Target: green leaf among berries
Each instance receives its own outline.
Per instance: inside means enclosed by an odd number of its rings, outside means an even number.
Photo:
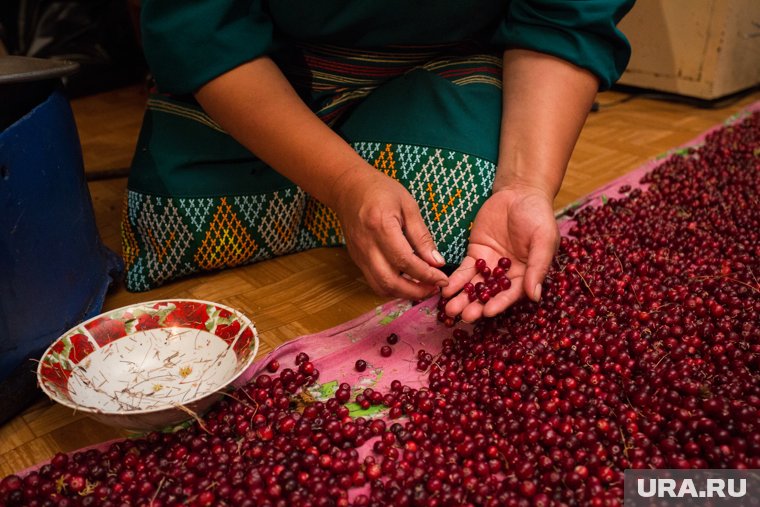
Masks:
[[[387,411],[389,408],[382,405],[372,405],[366,409],[362,409],[360,405],[354,402],[352,402],[345,404],[349,411],[349,416],[353,418],[362,417],[371,417],[379,415]]]
[[[316,386],[316,389],[311,390],[312,394],[319,400],[324,400],[328,399],[334,395],[337,390],[338,386],[338,380],[334,380],[320,385]]]

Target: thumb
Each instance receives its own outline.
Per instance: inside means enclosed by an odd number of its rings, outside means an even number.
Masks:
[[[432,266],[442,267],[446,262],[442,255],[438,252],[437,247],[428,228],[424,222],[416,205],[415,206],[406,208],[404,214],[404,234],[417,255],[427,263]]]
[[[558,246],[558,231],[555,226],[554,230],[544,231],[537,231],[532,238],[525,275],[523,283],[524,291],[529,298],[536,302],[540,300],[542,285]]]

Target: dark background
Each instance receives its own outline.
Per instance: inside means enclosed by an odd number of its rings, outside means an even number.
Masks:
[[[80,64],[79,72],[63,80],[69,96],[74,97],[104,91],[145,79],[146,67],[139,43],[138,14],[140,0],[5,0],[0,3],[0,40],[8,54],[44,58],[72,60]]]

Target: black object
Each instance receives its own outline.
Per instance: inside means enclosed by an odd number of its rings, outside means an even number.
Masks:
[[[60,80],[75,73],[79,66],[76,62],[66,61],[55,61],[14,56],[0,57],[0,105],[0,131],[4,130],[30,111],[48,97],[60,84]]]
[[[9,54],[75,62],[81,66],[78,72],[62,79],[68,97],[81,96],[141,81],[146,75],[146,66],[126,0],[19,0],[0,7],[0,38],[4,43]]]

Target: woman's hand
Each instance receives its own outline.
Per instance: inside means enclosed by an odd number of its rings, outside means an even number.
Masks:
[[[444,309],[449,316],[461,315],[462,320],[472,322],[482,316],[494,316],[525,295],[537,302],[541,296],[541,286],[559,242],[559,232],[553,213],[553,199],[559,190],[571,154],[599,85],[598,79],[588,71],[553,56],[524,49],[509,49],[504,52],[502,121],[497,169],[493,184],[493,193],[478,212],[470,236],[467,255],[443,292],[443,297],[453,297]],[[483,279],[474,269],[475,259],[482,258],[493,268],[502,256],[510,258],[513,264],[507,275],[513,281],[510,289],[499,293],[484,305],[478,302],[470,303],[466,294],[456,295],[469,280],[474,283]]]
[[[552,206],[552,198],[543,191],[530,187],[504,187],[489,197],[479,211],[473,224],[466,256],[460,266],[450,277],[449,284],[442,292],[443,297],[453,297],[467,282],[476,283],[484,280],[475,270],[475,261],[482,257],[491,268],[496,267],[499,257],[509,257],[513,263],[507,274],[512,283],[512,287],[497,294],[484,305],[478,301],[470,302],[466,293],[459,293],[449,301],[445,310],[448,316],[460,315],[463,321],[472,322],[483,316],[489,317],[500,313],[524,295],[535,301],[540,299],[542,283],[558,246],[559,234]]]
[[[371,287],[380,294],[415,299],[423,298],[447,283],[447,277],[432,265],[441,267],[444,263],[422,219],[415,200],[400,184],[368,164],[339,136],[326,125],[306,106],[271,58],[262,57],[239,66],[204,85],[195,95],[201,105],[228,133],[269,165],[337,213],[342,225],[349,252],[366,277]]]
[[[400,183],[381,173],[365,163],[365,167],[344,172],[344,176],[340,178],[329,200],[341,223],[349,254],[365,276],[372,289],[380,295],[420,299],[431,295],[448,283],[446,275],[434,266],[443,266],[444,262],[422,218],[416,201]]]

